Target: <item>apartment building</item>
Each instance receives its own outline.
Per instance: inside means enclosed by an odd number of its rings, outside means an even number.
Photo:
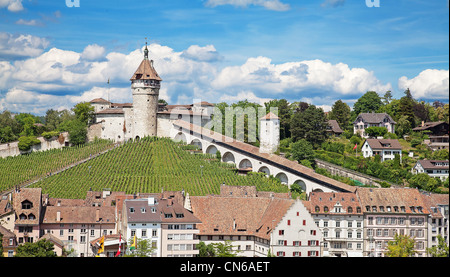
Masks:
[[[319,256],[321,234],[307,210],[301,201],[291,199],[289,194],[258,192],[254,186],[221,186],[221,195],[191,196],[191,203],[193,212],[202,222],[199,235],[200,240],[207,244],[216,243],[224,243],[229,240],[233,248],[238,256],[253,257],[266,257],[270,254],[281,257],[296,257]]]
[[[308,208],[316,224],[320,229],[323,236],[323,241],[321,249],[323,256],[336,257],[363,257],[363,226],[364,216],[362,210],[361,205],[356,193],[319,192],[311,192],[309,201],[303,201]]]
[[[40,223],[43,211],[42,208],[43,204],[47,201],[49,195],[42,195],[42,190],[39,188],[28,188],[24,189],[16,189],[13,193],[14,226],[14,233],[19,244],[30,242],[36,242],[40,236]]]
[[[437,246],[439,242],[437,237],[440,235],[443,237],[447,245],[449,244],[448,230],[449,230],[449,194],[439,194],[424,192],[422,192],[422,197],[425,204],[430,212],[430,215],[427,222],[428,226],[428,247],[430,248],[434,246]]]
[[[150,240],[154,250],[152,254],[153,257],[193,257],[199,253],[195,246],[200,242],[196,236],[198,233],[197,224],[202,223],[191,212],[187,210],[181,205],[172,199],[149,197],[147,198],[127,199],[123,202],[122,221],[121,223],[123,232],[128,241],[133,237]]]
[[[387,250],[388,242],[394,240],[395,234],[412,236],[416,243],[415,248],[417,252],[416,256],[426,256],[426,249],[428,246],[428,231],[427,220],[430,213],[422,198],[421,194],[417,189],[405,188],[358,188],[357,193],[360,200],[364,216],[363,228],[364,248],[363,255],[371,257],[383,257]]]

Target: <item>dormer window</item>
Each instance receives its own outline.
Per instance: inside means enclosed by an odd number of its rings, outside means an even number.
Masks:
[[[22,209],[30,209],[34,206],[33,205],[30,201],[26,200],[22,202]]]

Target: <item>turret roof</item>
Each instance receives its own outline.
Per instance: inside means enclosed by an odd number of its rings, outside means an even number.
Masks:
[[[162,81],[162,79],[161,79],[156,71],[153,66],[153,60],[149,60],[144,58],[144,59],[141,63],[136,71],[130,80],[153,80]]]

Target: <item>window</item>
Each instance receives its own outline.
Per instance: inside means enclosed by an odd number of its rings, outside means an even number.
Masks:
[[[320,212],[320,207],[319,206],[315,206],[315,212]]]
[[[31,209],[33,206],[31,202],[27,200],[26,200],[22,202],[22,209]]]
[[[348,207],[347,210],[348,213],[353,213],[353,211],[352,207]]]
[[[324,206],[324,212],[328,212],[329,210],[327,206]]]

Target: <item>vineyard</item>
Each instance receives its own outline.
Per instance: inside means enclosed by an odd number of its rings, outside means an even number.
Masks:
[[[113,143],[105,140],[97,140],[84,146],[67,147],[60,149],[56,149],[40,152],[33,152],[29,154],[14,157],[0,158],[0,192],[13,188],[17,185],[23,185],[46,176],[53,172],[61,170],[73,164],[97,154],[113,147]]]
[[[183,189],[191,195],[219,194],[222,182],[228,185],[240,185],[255,186],[260,191],[288,192],[288,188],[274,178],[267,178],[261,175],[255,174],[244,176],[238,175],[234,165],[219,162],[214,156],[196,153],[188,150],[188,146],[163,138],[146,137],[138,141],[128,142],[96,158],[64,171],[56,175],[43,179],[31,186],[34,187],[41,187],[44,193],[48,193],[51,197],[79,199],[84,198],[88,190],[100,191],[104,188],[109,188],[113,191],[123,191],[129,194],[136,193],[154,193],[170,190],[174,191]]]

